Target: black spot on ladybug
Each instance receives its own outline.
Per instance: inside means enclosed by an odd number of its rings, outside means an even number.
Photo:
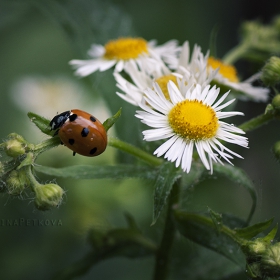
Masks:
[[[90,120],[93,122],[96,122],[96,118],[95,118],[92,116],[90,116]]]
[[[78,114],[73,114],[69,116],[69,121],[72,122],[76,120],[78,116],[76,115]]]
[[[91,155],[95,154],[97,150],[96,146],[95,148],[91,149],[90,152]]]
[[[75,143],[75,140],[73,139],[69,139],[68,142],[71,146],[72,145]]]
[[[87,128],[83,128],[81,132],[81,136],[83,137],[87,137],[88,133],[89,133],[89,129]]]

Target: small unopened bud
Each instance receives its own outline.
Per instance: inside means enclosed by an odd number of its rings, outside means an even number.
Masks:
[[[19,156],[25,154],[25,145],[23,143],[16,139],[11,139],[5,142],[5,151],[7,155],[14,158]]]
[[[268,247],[265,253],[263,254],[261,262],[262,269],[265,270],[266,275],[270,277],[280,277],[280,244],[279,242],[275,244]]]
[[[243,247],[243,251],[248,259],[251,261],[254,261],[260,258],[262,254],[266,251],[267,247],[267,244],[260,239],[262,238],[252,241],[248,241],[245,247]]]
[[[29,182],[24,170],[23,169],[19,171],[14,170],[10,172],[9,176],[6,181],[6,185],[7,191],[10,195],[20,195],[23,191],[28,185],[28,181]]]
[[[266,86],[272,86],[280,82],[280,58],[275,56],[272,56],[265,65],[262,70],[262,72],[261,79]]]
[[[271,105],[272,103],[273,108],[277,110],[280,110],[280,94],[276,94],[272,100]]]
[[[54,207],[58,207],[61,203],[64,192],[62,188],[56,184],[51,183],[51,184],[42,185],[38,185],[34,190],[36,195],[35,202],[35,206],[40,210],[48,210]]]
[[[279,160],[280,162],[280,141],[279,141],[275,143],[273,147],[273,151],[274,155],[278,162]]]

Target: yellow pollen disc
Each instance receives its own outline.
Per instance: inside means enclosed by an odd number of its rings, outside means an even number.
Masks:
[[[173,75],[171,74],[169,75],[165,75],[155,80],[156,84],[157,82],[162,91],[164,95],[167,100],[170,100],[169,92],[168,91],[167,84],[170,80],[174,82],[176,86],[178,86],[177,82],[177,78]]]
[[[105,51],[104,58],[109,59],[125,60],[132,59],[139,57],[139,55],[144,53],[148,53],[148,48],[147,41],[141,38],[118,38],[120,39],[110,41],[103,47],[105,47]]]
[[[219,127],[218,120],[216,113],[210,106],[204,104],[200,101],[196,100],[185,100],[176,104],[171,110],[168,115],[169,124],[175,133],[188,140],[204,140],[209,139],[215,136],[218,128]]]
[[[232,65],[226,64],[224,64],[221,60],[213,58],[214,57],[209,57],[208,60],[208,66],[210,66],[214,69],[218,68],[219,66],[219,73],[224,77],[228,79],[229,81],[237,83],[239,81],[237,76],[237,72],[236,68]]]

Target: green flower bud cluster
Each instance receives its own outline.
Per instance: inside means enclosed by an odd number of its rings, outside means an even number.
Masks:
[[[275,244],[268,247],[266,251],[264,253],[262,259],[262,268],[265,274],[270,276],[271,277],[279,278],[280,276],[280,244],[279,242]]]
[[[280,83],[280,58],[272,55],[263,68],[262,71],[261,79],[266,86],[273,86],[279,83]]]
[[[48,210],[59,206],[62,200],[64,193],[63,189],[56,184],[52,183],[46,184],[42,184],[37,181],[34,175],[33,165],[38,155],[44,151],[59,144],[58,143],[57,139],[52,138],[37,145],[32,144],[27,142],[22,136],[12,132],[0,146],[1,161],[0,162],[0,191],[4,191],[8,194],[14,196],[23,197],[25,193],[28,189],[35,193],[34,203],[37,209],[42,210]]]
[[[263,54],[268,54],[275,53],[279,52],[280,44],[280,35],[279,37],[280,32],[279,25],[280,17],[276,17],[271,23],[267,25],[263,25],[260,21],[252,21],[244,22],[242,26],[242,43],[248,47],[248,50],[255,51],[259,51]]]
[[[273,243],[273,240],[276,234],[277,230],[277,225],[266,237],[258,238],[252,241],[248,241],[243,247],[242,245],[242,250],[246,256],[247,264],[247,272],[251,278],[256,279],[266,279],[266,277],[280,278],[280,242],[276,243]]]
[[[275,90],[276,91],[276,95],[273,98],[271,102],[272,103],[267,104],[265,111],[265,115],[269,116],[273,116],[271,117],[279,119],[280,115],[280,94]]]

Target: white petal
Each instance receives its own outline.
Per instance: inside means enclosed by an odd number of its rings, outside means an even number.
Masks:
[[[168,151],[171,146],[172,146],[179,136],[178,135],[174,135],[174,136],[169,139],[169,140],[164,143],[159,147],[155,150],[154,154],[158,156],[159,157],[166,153],[166,151]]]
[[[208,161],[205,155],[204,144],[203,146],[203,141],[198,141],[194,143],[196,144],[195,145],[200,158],[202,162],[207,170],[210,170],[210,166]]]
[[[186,143],[186,145],[183,153],[181,167],[182,165],[182,169],[188,173],[189,173],[190,169],[191,169],[192,159],[193,151],[194,141],[189,141],[191,142]]]

